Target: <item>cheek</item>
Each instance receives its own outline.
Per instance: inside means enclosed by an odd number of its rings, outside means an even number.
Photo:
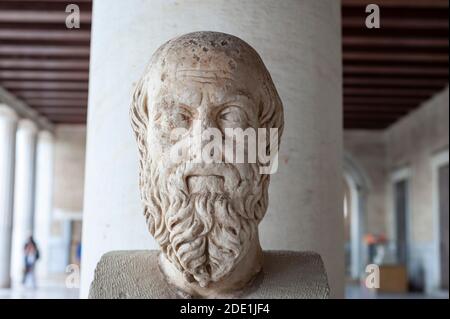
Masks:
[[[156,135],[162,140],[166,142],[170,142],[172,132],[177,129],[189,129],[190,125],[190,119],[176,108],[173,102],[157,106],[158,109],[164,109],[164,111],[160,111],[156,113],[151,124]]]
[[[173,122],[170,116],[170,112],[155,112],[154,116],[150,120],[148,132],[148,139],[153,141],[158,144],[165,145],[170,141],[170,134],[173,128]],[[168,106],[165,107],[168,108]]]
[[[160,129],[157,124],[151,124],[147,132],[147,139],[149,155],[153,158],[160,158],[165,151],[165,149],[169,147],[169,135],[165,131]]]
[[[155,123],[147,130],[147,139],[148,143],[149,155],[154,161],[158,161],[160,166],[165,167],[170,167],[177,164],[177,162],[173,160],[172,156],[173,148],[177,149],[176,144],[179,149],[181,144],[186,145],[179,141],[184,140],[182,136],[175,140],[171,137],[171,132],[166,130],[160,129]]]

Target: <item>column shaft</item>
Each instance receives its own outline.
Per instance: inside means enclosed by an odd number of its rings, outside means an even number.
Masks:
[[[40,259],[36,267],[38,277],[44,277],[48,275],[49,267],[48,263],[49,259],[50,239],[50,234],[52,219],[53,172],[53,137],[51,133],[47,131],[40,131],[37,137],[36,172],[35,210],[34,223],[34,238],[40,250]]]
[[[12,227],[12,222],[14,195],[14,178],[15,156],[15,143],[17,123],[17,117],[13,110],[5,105],[0,105],[0,288],[6,288],[10,287],[10,273],[11,251]]]
[[[278,172],[272,176],[269,192],[269,209],[260,226],[260,238],[263,249],[310,250],[318,252],[323,258],[330,284],[332,297],[344,297],[344,248],[342,175],[342,74],[340,1],[330,0],[308,1],[288,0],[279,1],[261,0],[172,1],[156,0],[146,2],[131,0],[125,3],[121,1],[95,1],[93,7],[93,16],[89,111],[85,190],[83,220],[83,246],[81,295],[86,296],[94,274],[94,268],[102,254],[110,250],[125,249],[149,249],[157,247],[143,225],[139,198],[136,148],[129,122],[129,102],[133,91],[152,53],[166,41],[176,36],[198,30],[211,30],[232,34],[249,43],[261,56],[273,79],[284,105],[285,127],[280,147]]]
[[[36,142],[36,135],[37,129],[35,124],[29,120],[20,120],[16,137],[16,168],[14,202],[13,231],[12,256],[11,273],[13,282],[19,282],[22,278],[24,266],[24,246],[29,236],[33,234],[34,197],[35,183],[35,164]]]

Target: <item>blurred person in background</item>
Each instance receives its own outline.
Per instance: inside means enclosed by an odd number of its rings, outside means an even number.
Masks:
[[[81,242],[82,241],[78,242],[76,249],[76,261],[78,264],[79,266],[81,263],[81,253],[82,247]]]
[[[37,288],[36,287],[36,279],[34,271],[36,262],[39,258],[39,251],[37,245],[34,240],[32,236],[30,236],[24,247],[24,262],[25,266],[23,280],[23,285],[26,285],[27,279],[30,278],[33,289]]]

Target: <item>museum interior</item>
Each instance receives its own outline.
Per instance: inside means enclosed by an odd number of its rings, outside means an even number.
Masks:
[[[448,298],[449,270],[449,0],[284,0],[215,0],[211,1],[177,0],[76,0],[0,0],[0,298],[86,298],[96,265],[102,255],[111,250],[158,249],[146,228],[138,190],[138,154],[130,122],[129,111],[133,90],[152,54],[160,45],[173,37],[194,31],[211,30],[235,35],[249,43],[260,55],[270,73],[284,106],[284,130],[279,152],[278,171],[271,176],[268,211],[259,227],[261,246],[266,250],[314,251],[322,255],[331,291],[330,298]],[[36,252],[33,269],[27,273],[25,265],[30,250]]]

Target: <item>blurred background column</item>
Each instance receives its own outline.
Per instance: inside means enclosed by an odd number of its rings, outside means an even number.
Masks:
[[[34,220],[34,238],[38,246],[40,253],[40,258],[36,265],[37,277],[44,277],[48,275],[49,267],[50,228],[51,227],[53,190],[54,158],[54,141],[53,134],[48,131],[40,131],[37,136],[36,173],[35,209]]]
[[[17,116],[15,112],[6,105],[0,103],[0,288],[9,288],[11,283],[10,276],[11,250],[12,226],[13,203],[14,197],[14,177],[15,155],[15,145],[17,122]]]
[[[16,139],[16,159],[14,201],[13,230],[12,255],[11,274],[13,282],[18,282],[22,279],[24,264],[24,246],[29,236],[33,234],[34,197],[35,183],[35,163],[37,126],[31,120],[25,119],[19,121]]]

